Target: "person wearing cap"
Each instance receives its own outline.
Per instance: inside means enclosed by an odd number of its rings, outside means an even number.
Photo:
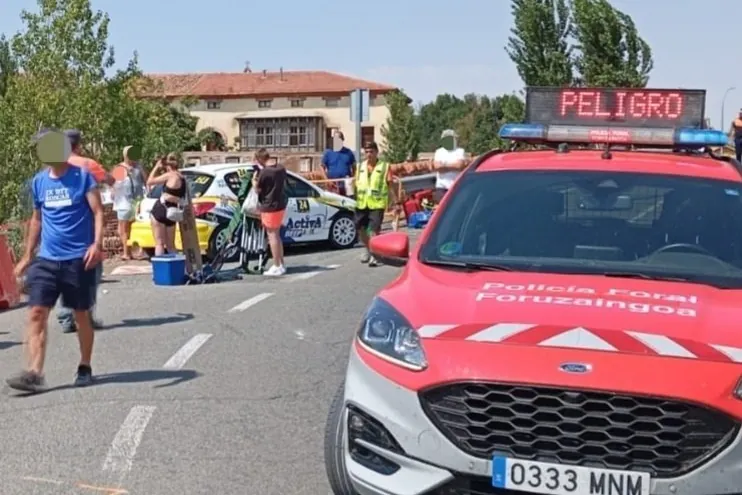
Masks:
[[[447,192],[452,186],[460,171],[465,165],[465,152],[463,148],[456,147],[456,133],[452,130],[444,130],[441,136],[441,146],[435,151],[434,158],[434,168],[436,172],[436,180],[433,198],[436,203],[440,202]]]
[[[731,129],[731,133],[733,137],[736,158],[738,162],[742,162],[742,109],[740,109],[738,116],[732,123]]]
[[[69,140],[71,148],[71,153],[67,161],[69,165],[79,167],[90,173],[98,185],[103,184],[112,186],[115,182],[112,176],[96,161],[83,155],[82,142],[82,134],[79,130],[73,129],[68,129],[63,132]],[[76,330],[74,315],[72,309],[64,306],[64,300],[60,298],[60,303],[57,309],[56,316],[59,323],[64,333],[74,333]],[[94,328],[101,328],[102,323],[94,318],[94,307],[97,300],[98,287],[102,279],[103,271],[102,263],[95,267],[95,283],[91,288],[93,300],[93,307],[90,312]]]
[[[95,285],[95,268],[102,262],[102,242],[104,218],[101,196],[96,182],[87,169],[69,165],[70,144],[64,134],[54,130],[45,130],[36,136],[37,156],[46,166],[32,179],[33,213],[28,225],[24,253],[13,270],[17,278],[25,276],[29,297],[28,301],[29,315],[26,333],[27,363],[25,370],[5,380],[10,388],[26,392],[37,392],[44,388],[44,368],[49,313],[61,296],[65,306],[71,308],[76,322],[81,356],[75,381],[75,386],[87,386],[93,381],[91,363],[94,340],[94,331],[90,314],[94,293],[90,288]]]
[[[344,136],[342,132],[336,131],[334,135],[333,144],[333,148],[328,150],[323,154],[321,162],[324,171],[328,179],[341,179],[352,178],[355,176],[356,160],[354,153],[348,148],[344,146]],[[345,181],[337,181],[339,194],[345,195],[349,195],[347,190]]]
[[[378,262],[369,252],[369,245],[370,237],[379,234],[381,229],[385,212],[389,206],[390,193],[394,198],[395,204],[398,199],[393,186],[393,176],[390,164],[378,158],[379,148],[376,142],[369,142],[363,147],[366,158],[359,166],[355,175],[354,184],[356,195],[355,221],[360,240],[365,247],[365,251],[361,258],[361,262],[373,267],[378,266]]]

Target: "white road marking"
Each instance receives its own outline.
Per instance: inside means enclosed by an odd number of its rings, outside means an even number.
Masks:
[[[212,336],[212,334],[198,334],[193,337],[176,352],[163,366],[164,369],[178,370],[182,368],[186,363]]]
[[[117,267],[112,270],[111,275],[129,275],[148,274],[152,273],[152,269],[151,265],[147,264],[148,265],[125,265]]]
[[[143,434],[156,408],[155,406],[143,406],[139,405],[132,408],[113,440],[103,464],[102,470],[115,473],[119,475],[123,478],[132,468],[134,458],[138,447],[142,439]]]
[[[318,270],[301,273],[293,275],[289,275],[287,278],[289,282],[293,282],[301,280],[305,280],[309,279],[326,271],[333,270],[338,268],[342,265],[328,265],[322,269]]]
[[[267,299],[273,295],[273,293],[261,293],[240,303],[227,311],[230,313],[236,312],[240,312],[244,311],[257,304]]]

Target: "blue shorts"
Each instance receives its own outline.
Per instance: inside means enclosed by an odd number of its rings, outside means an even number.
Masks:
[[[53,261],[42,258],[37,258],[30,267],[27,274],[27,283],[29,298],[29,306],[39,306],[49,308],[55,307],[60,295],[64,306],[76,311],[87,311],[93,306],[92,289],[95,283],[95,270],[85,270],[83,258],[66,261]]]

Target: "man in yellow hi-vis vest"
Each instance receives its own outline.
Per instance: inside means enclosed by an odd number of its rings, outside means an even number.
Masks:
[[[737,161],[742,161],[742,108],[738,116],[732,123],[731,133],[733,138],[735,148],[735,152]]]
[[[379,150],[378,146],[374,141],[363,146],[366,158],[356,170],[354,187],[356,195],[356,208],[355,221],[360,239],[366,250],[361,259],[362,263],[367,263],[371,266],[379,266],[377,261],[368,250],[370,236],[376,235],[380,232],[385,212],[388,206],[390,193],[395,194],[391,186],[393,178],[390,165],[386,162],[378,158]]]

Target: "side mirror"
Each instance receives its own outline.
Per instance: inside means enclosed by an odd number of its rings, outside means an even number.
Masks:
[[[405,265],[409,257],[409,238],[406,233],[398,232],[391,232],[373,237],[370,241],[369,250],[374,257],[385,265],[400,267]]]

